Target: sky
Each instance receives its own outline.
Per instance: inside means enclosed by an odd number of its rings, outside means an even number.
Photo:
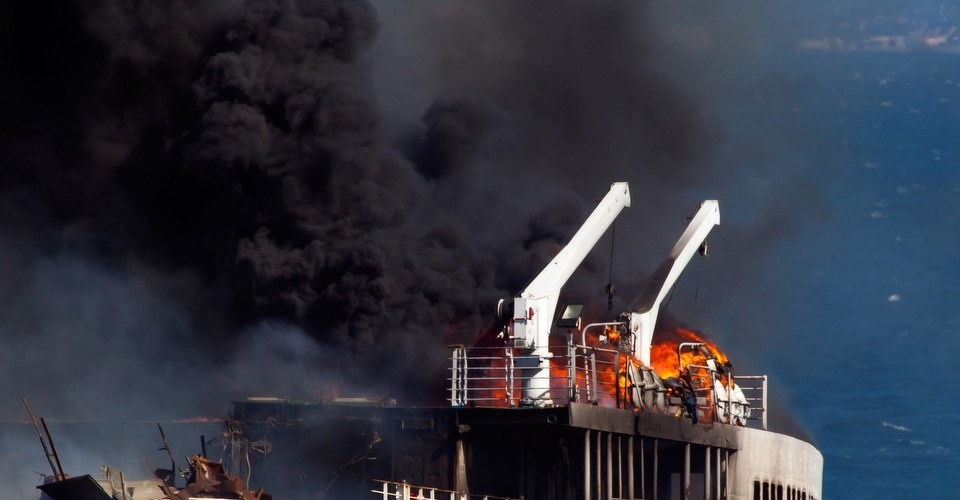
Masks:
[[[949,372],[956,302],[957,163],[954,58],[960,53],[959,7],[946,2],[848,1],[458,2],[218,1],[78,2],[44,0],[0,6],[0,62],[6,69],[0,87],[0,265],[6,278],[0,286],[0,370],[11,383],[0,389],[0,420],[23,421],[22,396],[40,413],[61,420],[139,420],[219,416],[229,399],[257,393],[312,399],[340,395],[391,396],[417,405],[435,402],[447,344],[474,340],[490,328],[497,299],[514,295],[548,260],[611,182],[629,181],[634,203],[619,219],[614,253],[603,241],[566,288],[602,316],[611,268],[619,292],[613,307],[624,308],[668,250],[700,199],[719,199],[722,223],[710,237],[711,257],[692,265],[667,305],[672,315],[716,341],[743,372],[769,372],[788,423],[823,448],[829,490],[858,475],[853,464],[865,456],[940,453],[910,410],[902,388],[869,391],[905,405],[878,405],[855,389],[831,390],[841,380],[905,377],[879,359],[897,358],[904,371]],[[835,408],[853,402],[864,415],[837,418]],[[918,399],[957,382],[949,373],[944,383],[911,393]],[[867,429],[862,440],[840,438],[852,428]],[[158,396],[175,396],[179,404],[158,404]]]

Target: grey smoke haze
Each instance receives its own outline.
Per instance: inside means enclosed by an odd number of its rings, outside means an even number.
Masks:
[[[812,141],[800,116],[783,135],[775,119],[805,94],[802,78],[753,74],[750,67],[769,63],[754,30],[776,15],[759,8],[696,8],[675,2],[342,1],[80,2],[40,0],[4,6],[0,56],[7,77],[0,79],[0,298],[0,370],[11,383],[0,389],[0,419],[23,421],[22,395],[48,420],[145,421],[224,416],[230,399],[253,395],[319,398],[332,394],[398,397],[403,403],[442,404],[446,344],[473,341],[491,326],[496,299],[514,294],[551,258],[612,181],[630,181],[634,203],[617,225],[613,267],[618,291],[612,312],[622,310],[666,253],[700,198],[720,198],[723,215],[707,264],[694,264],[670,305],[681,321],[705,330],[738,364],[768,331],[756,323],[777,314],[759,291],[772,250],[794,222],[793,200],[815,204],[815,193],[798,176],[771,171],[810,160],[796,152]],[[605,315],[610,248],[605,238],[568,286],[569,295],[588,302],[592,314]],[[45,465],[33,437],[3,436],[5,482],[30,490]],[[63,442],[71,473],[94,472],[106,460],[88,445]],[[697,291],[707,299],[689,308]]]
[[[437,404],[447,343],[471,341],[490,327],[496,299],[516,293],[554,253],[612,181],[630,181],[634,204],[618,224],[615,266],[621,308],[669,248],[698,199],[739,192],[742,170],[762,177],[763,160],[743,167],[723,145],[731,135],[703,99],[737,91],[713,87],[728,76],[713,67],[698,84],[674,64],[712,52],[728,57],[746,41],[706,36],[707,46],[665,46],[664,17],[645,2],[385,2],[339,1],[97,2],[84,4],[47,0],[10,6],[4,60],[14,77],[2,84],[0,203],[3,241],[3,371],[16,385],[3,390],[3,418],[22,419],[19,396],[27,396],[40,413],[66,419],[158,419],[220,414],[228,398],[254,393],[319,398],[335,388],[344,394],[396,396],[407,402]],[[732,249],[715,267],[761,255],[767,235],[783,231],[792,216],[761,192],[743,210],[761,207],[751,227],[723,227],[725,245],[757,244],[736,258]],[[603,244],[569,285],[604,311],[609,249]],[[709,34],[715,17],[703,12],[693,27]],[[735,281],[735,271],[718,271],[718,280]]]

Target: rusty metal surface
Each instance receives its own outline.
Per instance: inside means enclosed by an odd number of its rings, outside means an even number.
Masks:
[[[221,463],[210,460],[196,454],[190,461],[193,474],[193,481],[184,488],[179,490],[170,486],[160,486],[164,493],[169,500],[187,500],[191,498],[215,496],[229,498],[237,498],[243,500],[271,500],[273,496],[264,493],[262,489],[254,490],[248,490],[245,482],[241,479],[226,473]]]

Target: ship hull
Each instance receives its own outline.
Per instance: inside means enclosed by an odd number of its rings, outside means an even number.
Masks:
[[[378,480],[508,498],[602,499],[615,498],[676,499],[719,498],[739,499],[760,498],[816,499],[821,497],[822,455],[810,443],[779,433],[718,423],[696,424],[685,418],[579,404],[553,408],[408,408],[354,405],[234,402],[234,413],[251,439],[264,436],[271,440],[270,453],[253,457],[251,482],[274,493],[275,498],[299,498],[309,495],[331,498],[371,498]]]

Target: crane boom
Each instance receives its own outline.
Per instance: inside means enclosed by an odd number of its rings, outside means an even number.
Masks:
[[[525,377],[524,398],[539,406],[552,404],[549,394],[549,360],[552,356],[549,350],[549,336],[561,289],[589,252],[623,209],[630,206],[629,186],[626,182],[612,183],[608,192],[568,243],[513,301],[513,312],[511,337],[516,347],[523,347],[531,350],[524,363],[531,374]]]
[[[653,274],[644,292],[636,303],[634,312],[629,313],[629,326],[633,341],[632,352],[644,366],[650,366],[650,355],[652,339],[660,305],[696,251],[701,247],[712,228],[720,223],[719,203],[715,200],[707,200],[702,202],[698,210],[668,256]]]
[[[527,347],[544,346],[548,344],[548,337],[561,290],[570,277],[624,207],[630,207],[630,196],[628,184],[623,181],[611,185],[610,189],[568,243],[514,300],[514,335],[519,341],[521,337]]]

